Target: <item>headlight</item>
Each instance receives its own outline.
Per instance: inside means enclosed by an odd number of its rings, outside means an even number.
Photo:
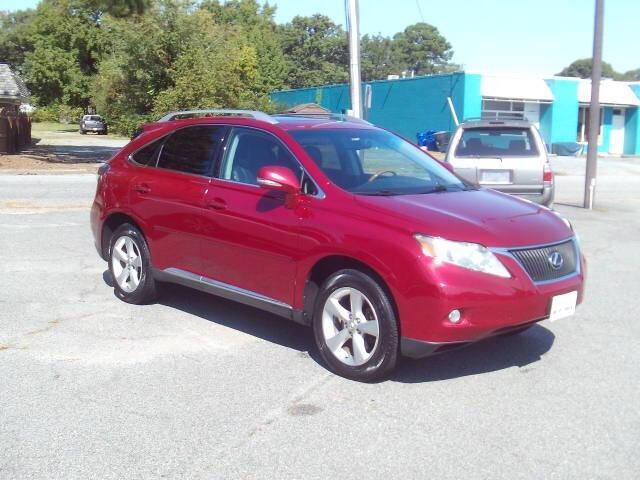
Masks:
[[[511,276],[509,272],[495,255],[485,247],[479,244],[462,242],[456,242],[437,237],[431,237],[417,234],[414,236],[420,245],[423,253],[427,256],[431,257],[437,262],[447,263],[473,270],[505,278],[510,278]]]

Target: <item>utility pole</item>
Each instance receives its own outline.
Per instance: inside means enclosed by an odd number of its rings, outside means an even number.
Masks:
[[[349,44],[349,52],[350,88],[351,108],[353,117],[363,118],[362,112],[360,54],[359,14],[358,0],[345,0],[345,6],[347,14],[347,21]]]
[[[591,86],[591,95],[589,117],[588,146],[585,177],[584,208],[591,209],[593,208],[596,187],[598,144],[598,136],[600,128],[600,106],[599,97],[602,69],[603,20],[604,12],[604,0],[595,0],[595,14],[593,48]]]

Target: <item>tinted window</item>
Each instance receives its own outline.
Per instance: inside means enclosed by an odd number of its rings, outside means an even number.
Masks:
[[[470,156],[494,156],[498,157],[507,156],[534,156],[538,154],[531,129],[527,128],[486,127],[482,128],[464,129],[459,143],[454,154],[459,157]]]
[[[156,162],[157,155],[159,148],[164,140],[164,138],[151,143],[136,152],[131,156],[134,161],[135,162],[141,165],[150,166],[155,166]]]
[[[341,129],[339,130],[306,130],[292,131],[291,134],[301,145],[330,179],[341,188],[354,193],[375,195],[423,194],[447,190],[464,190],[469,188],[455,176],[408,142],[385,131],[369,129]]]
[[[302,172],[301,166],[280,141],[272,135],[256,130],[240,128],[234,128],[230,135],[220,173],[220,178],[248,184],[257,185],[257,174],[261,167],[268,166],[281,166],[289,168],[301,178]]]
[[[170,136],[164,144],[158,162],[158,167],[192,174],[205,175],[209,173],[218,147],[222,139],[223,127],[206,125],[208,126],[201,126],[188,127],[177,131]]]

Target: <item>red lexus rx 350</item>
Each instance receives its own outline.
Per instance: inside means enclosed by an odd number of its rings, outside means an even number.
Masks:
[[[194,112],[171,115],[147,127],[100,170],[90,219],[98,253],[109,263],[116,294],[124,301],[139,304],[155,300],[159,282],[177,283],[256,307],[312,327],[318,349],[330,370],[349,378],[366,381],[382,377],[393,369],[400,355],[421,357],[496,335],[521,332],[540,320],[571,315],[582,299],[586,263],[571,225],[549,209],[508,195],[469,184],[410,143],[368,123],[344,117],[270,116],[260,112],[210,111],[202,118],[191,118]]]

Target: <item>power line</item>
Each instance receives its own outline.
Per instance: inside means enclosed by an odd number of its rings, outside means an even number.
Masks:
[[[418,11],[420,17],[423,23],[425,22],[424,16],[421,8],[419,0],[416,0],[416,4]]]

